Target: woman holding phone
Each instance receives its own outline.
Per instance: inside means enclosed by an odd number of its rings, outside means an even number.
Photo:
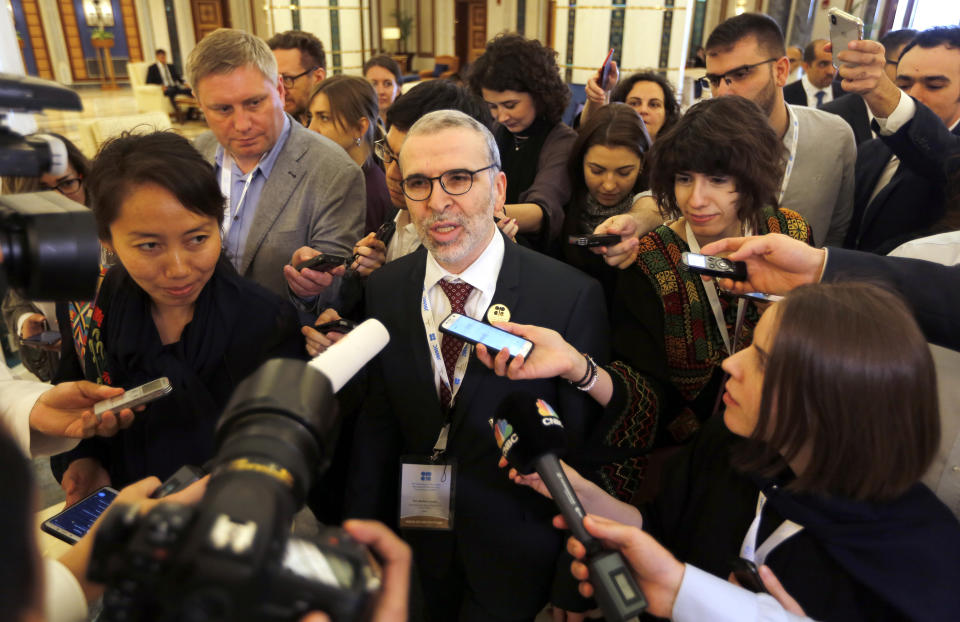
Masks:
[[[485,51],[474,63],[469,78],[470,89],[487,104],[497,125],[494,130],[504,172],[508,180],[506,202],[503,211],[506,217],[517,220],[521,239],[537,250],[553,252],[563,227],[564,207],[570,199],[570,184],[566,171],[566,163],[576,135],[561,119],[570,97],[569,89],[561,79],[556,61],[556,53],[539,42],[516,34],[502,34],[487,43]]]
[[[960,611],[960,596],[953,587],[960,578],[960,526],[952,514],[921,481],[939,447],[940,429],[935,371],[929,348],[905,303],[895,295],[870,284],[852,283],[801,286],[768,309],[757,324],[752,344],[722,362],[730,378],[725,384],[724,413],[708,421],[700,435],[667,465],[662,493],[648,506],[640,509],[615,499],[568,467],[566,471],[587,512],[646,530],[679,559],[722,578],[728,577],[738,559],[769,567],[807,615],[816,620],[947,620]],[[546,493],[538,476],[510,473],[514,480]],[[524,327],[551,343],[559,342],[536,327]]]
[[[220,226],[223,216],[223,199],[211,165],[183,138],[169,131],[142,135],[124,135],[103,145],[87,181],[101,242],[119,261],[105,276],[93,308],[83,368],[87,380],[130,389],[162,377],[169,378],[173,392],[147,406],[132,426],[110,439],[86,439],[75,450],[52,458],[52,465],[67,495],[67,506],[105,484],[118,488],[150,474],[164,479],[185,464],[201,465],[214,454],[214,426],[235,386],[269,357],[304,357],[297,315],[291,304],[237,274],[222,252]]]
[[[640,252],[633,266],[618,273],[610,312],[613,332],[613,364],[597,368],[585,354],[577,365],[564,368],[533,366],[522,373],[560,375],[588,391],[606,410],[598,435],[603,455],[616,464],[601,466],[599,475],[608,489],[627,499],[637,491],[647,467],[647,450],[688,442],[714,410],[722,383],[721,361],[739,346],[749,345],[759,314],[757,303],[730,296],[681,266],[682,252],[696,252],[709,242],[746,233],[781,232],[809,243],[810,233],[805,221],[796,213],[775,207],[783,168],[783,146],[758,106],[743,98],[716,98],[693,106],[678,124],[656,141],[651,152],[651,188],[665,218],[672,220],[640,239]],[[497,371],[504,371],[506,359],[502,352],[497,361]],[[534,358],[541,346],[535,340]]]

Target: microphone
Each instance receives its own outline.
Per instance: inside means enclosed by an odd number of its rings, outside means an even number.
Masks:
[[[308,365],[320,372],[330,381],[334,392],[338,391],[368,362],[388,343],[390,338],[388,332],[381,322],[375,319],[368,319],[351,331],[344,337],[311,360]]]
[[[573,535],[583,544],[587,552],[586,561],[597,600],[607,621],[622,622],[636,617],[647,608],[646,600],[620,553],[616,551],[604,549],[599,541],[587,532],[582,523],[586,514],[572,486],[562,469],[558,456],[565,452],[567,444],[562,422],[549,404],[524,392],[517,392],[507,396],[499,405],[495,417],[490,421],[498,447],[509,463],[521,473],[537,472],[550,493]]]

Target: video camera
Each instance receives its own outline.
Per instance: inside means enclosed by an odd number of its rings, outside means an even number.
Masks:
[[[96,535],[87,577],[107,585],[101,621],[295,621],[310,611],[324,611],[336,622],[358,621],[370,616],[372,597],[380,586],[379,570],[367,552],[340,529],[326,529],[315,541],[289,537],[293,516],[303,504],[314,478],[328,466],[339,428],[334,393],[390,339],[382,324],[370,319],[309,364],[288,358],[268,361],[237,387],[217,425],[217,450],[205,496],[197,508],[162,502],[141,518],[133,507],[110,507]]]
[[[55,191],[38,193],[0,196],[0,251],[7,284],[16,289],[28,300],[52,300],[89,299],[93,297],[99,272],[100,251],[93,214]],[[67,149],[58,138],[46,135],[21,136],[7,126],[8,112],[38,112],[48,108],[74,110],[82,110],[79,95],[55,82],[0,73],[0,176],[40,177],[44,174],[63,175],[67,166]],[[0,283],[0,295],[7,288]]]

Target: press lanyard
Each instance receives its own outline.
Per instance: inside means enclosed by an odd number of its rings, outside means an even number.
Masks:
[[[440,346],[440,340],[434,319],[426,288],[425,286],[422,293],[421,313],[427,334],[428,344],[435,366],[439,373],[440,379],[448,389],[451,395],[451,403],[443,406],[452,407],[456,395],[462,383],[469,360],[470,348],[469,344],[464,343],[456,363],[452,385],[448,377]],[[449,428],[448,422],[441,431],[434,448],[434,459],[445,451],[446,447]]]
[[[788,149],[789,153],[784,174],[778,199],[778,203],[782,202],[785,193],[791,176],[794,165],[797,149],[799,133],[799,123],[795,114],[790,109],[788,104],[787,107],[788,114],[792,119],[792,141]]]
[[[730,356],[735,353],[736,342],[731,344],[731,339],[720,303],[715,281],[703,282],[706,294],[727,352]],[[700,246],[687,220],[685,220],[687,243],[693,253],[700,254]],[[741,298],[738,303],[736,326],[734,337],[735,340],[739,333],[745,311],[745,299]],[[745,235],[750,235],[749,227]]]
[[[762,490],[758,497],[756,514],[743,541],[739,557],[753,562],[758,566],[764,564],[767,557],[772,550],[791,537],[803,530],[803,526],[789,520],[783,521],[777,529],[757,548],[756,543],[758,535],[762,511],[767,499]]]
[[[266,153],[260,159],[256,167],[248,174],[242,191],[235,210],[231,211],[232,174],[233,158],[224,150],[221,166],[220,177],[220,184],[221,192],[225,198],[224,217],[222,227],[222,231],[224,238],[229,231],[233,220],[239,217],[247,193],[251,185],[256,173],[259,169],[259,165]]]

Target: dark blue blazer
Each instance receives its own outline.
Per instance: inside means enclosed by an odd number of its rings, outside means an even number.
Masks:
[[[874,138],[870,124],[871,120],[868,113],[866,104],[860,95],[853,93],[848,93],[824,105],[821,109],[842,117],[852,128],[857,146]]]
[[[916,102],[916,113],[913,119],[892,135],[870,140],[858,147],[855,180],[854,211],[843,247],[885,254],[906,241],[930,234],[932,228],[946,216],[945,190],[949,174],[955,176],[960,167],[960,125],[951,133],[938,116],[920,102]],[[867,206],[868,201],[886,165],[894,153],[900,158],[900,164],[893,178]]]
[[[453,533],[420,530],[403,532],[413,549],[418,567],[429,567],[434,575],[454,567],[462,571],[476,598],[503,619],[533,618],[548,600],[561,605],[552,584],[569,576],[568,559],[560,561],[565,537],[549,523],[556,510],[553,503],[512,483],[497,465],[500,456],[489,422],[503,397],[520,389],[547,400],[563,420],[570,447],[569,460],[583,446],[602,410],[596,402],[560,379],[514,381],[500,377],[472,358],[451,413],[448,454],[458,460]],[[395,526],[398,507],[399,457],[409,454],[430,455],[445,420],[437,394],[420,308],[426,262],[426,248],[387,264],[369,277],[366,292],[367,316],[383,321],[392,339],[369,366],[369,390],[357,424],[345,504],[347,517],[377,518]],[[505,252],[492,304],[504,303],[511,312],[511,321],[556,329],[578,350],[592,354],[598,362],[607,360],[609,345],[609,329],[602,290],[598,282],[571,267],[505,239]]]
[[[783,93],[785,101],[789,104],[815,107],[816,103],[815,101],[808,103],[806,92],[803,87],[802,80],[798,80],[783,87]],[[834,100],[844,95],[839,81],[835,81],[831,84]]]

